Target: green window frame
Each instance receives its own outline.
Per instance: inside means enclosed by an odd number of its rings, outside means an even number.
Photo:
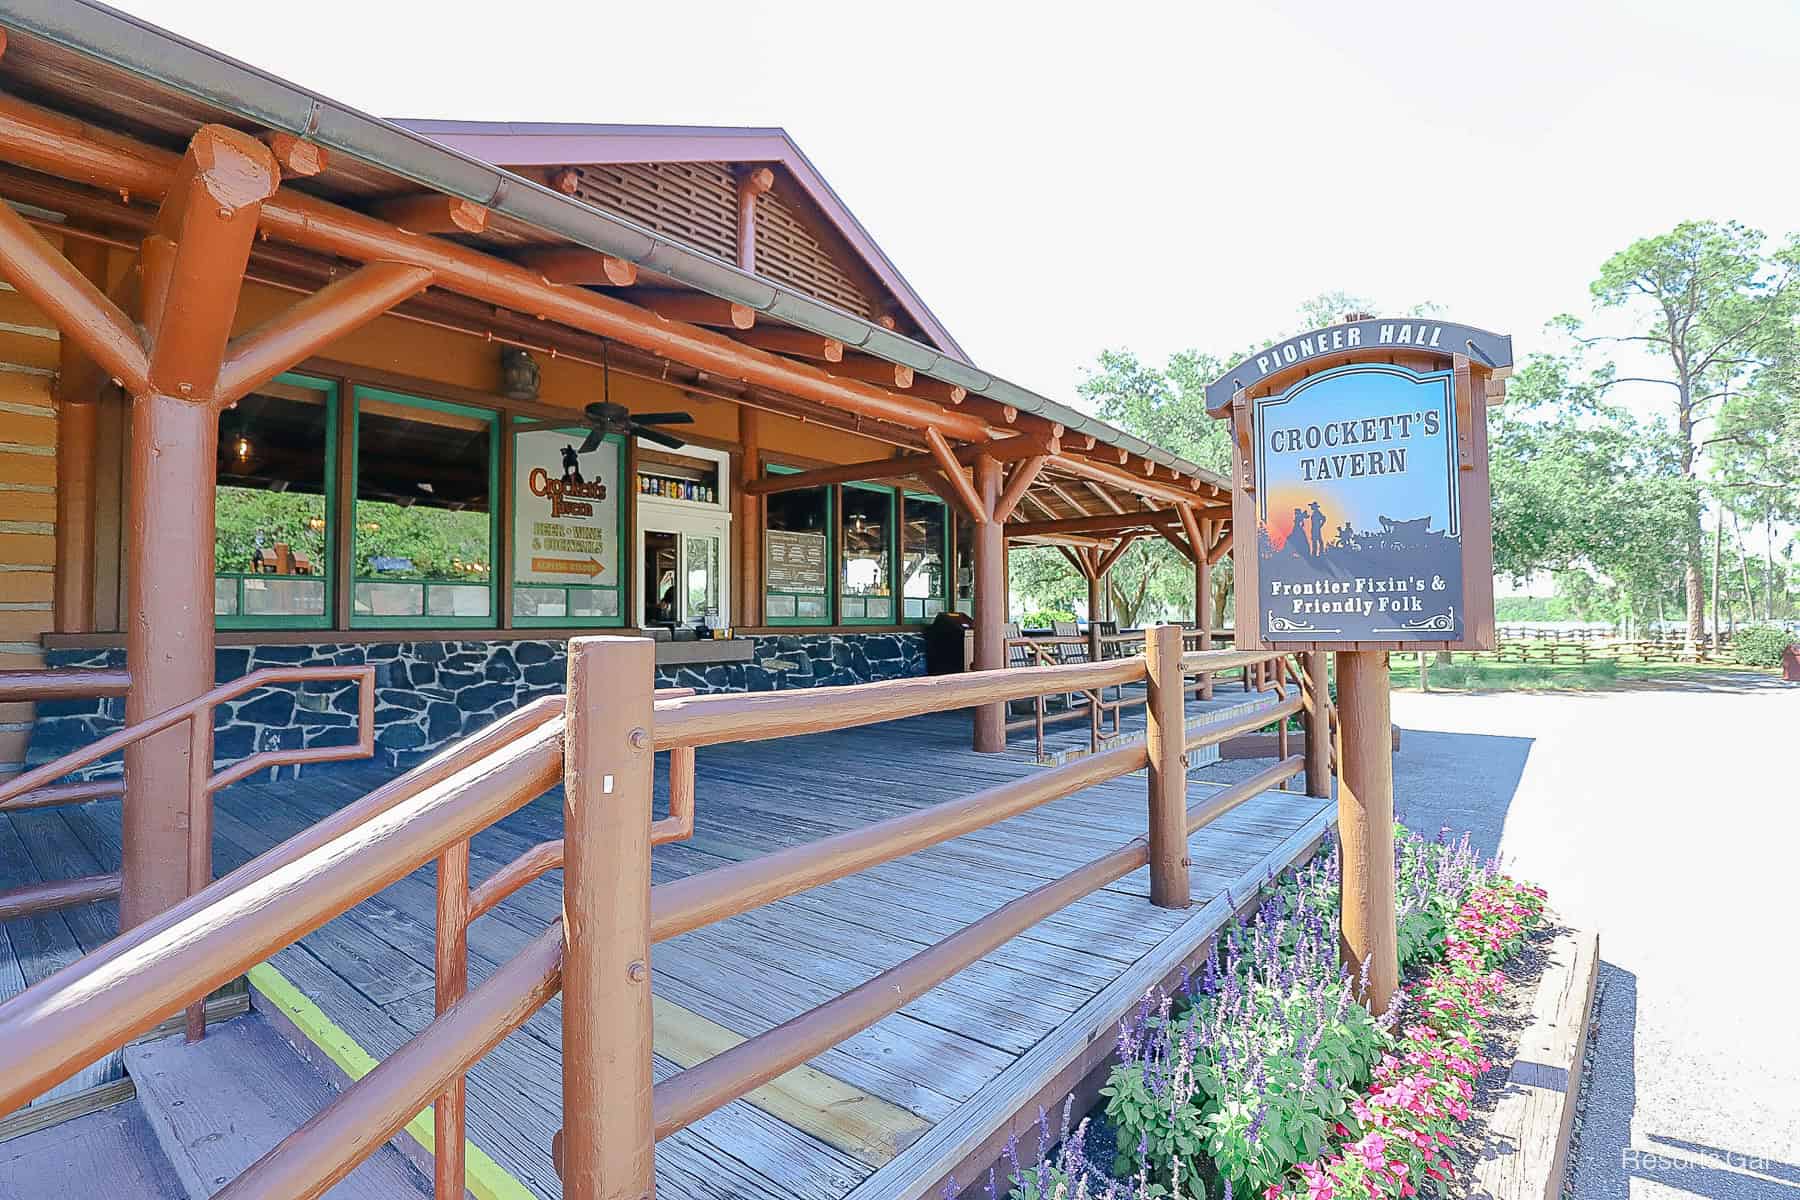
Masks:
[[[624,437],[609,433],[602,442],[617,455],[615,477],[619,491],[615,505],[616,517],[613,571],[618,583],[605,585],[555,584],[516,581],[518,555],[529,552],[515,544],[509,557],[507,585],[514,596],[512,625],[523,628],[569,627],[618,628],[626,626],[624,579],[626,567],[626,450]],[[517,593],[521,588],[539,591],[563,591],[565,616],[524,616],[518,612]],[[570,616],[573,601],[579,597],[598,598],[603,593],[611,593],[613,615]],[[509,423],[506,452],[517,462],[514,440],[519,424],[528,422],[528,418],[516,417]],[[578,439],[585,438],[592,430],[584,425],[555,430]],[[507,497],[507,511],[510,518],[517,502],[516,495]],[[515,478],[512,486],[515,494],[522,482]]]
[[[836,591],[840,625],[894,626],[900,624],[900,599],[898,586],[900,543],[898,518],[901,507],[896,489],[870,484],[852,483],[841,485],[842,490],[876,494],[885,497],[888,509],[886,558],[888,583],[887,612],[873,616],[867,615],[867,605],[872,596],[846,594],[843,576],[842,550],[837,554],[835,577],[837,585]]]
[[[339,404],[339,387],[337,381],[291,372],[278,375],[274,382],[319,389],[326,397],[325,456],[324,460],[325,552],[321,557],[324,598],[323,610],[319,615],[253,614],[245,612],[246,580],[266,580],[272,577],[248,572],[219,570],[215,555],[213,574],[214,581],[215,628],[233,630],[290,629],[330,629],[333,625],[339,573],[336,558],[337,540],[342,511],[339,505],[337,459]],[[220,614],[216,612],[219,587],[222,582],[230,585],[234,597],[232,613]]]
[[[352,386],[349,418],[353,423],[351,478],[352,493],[347,499],[352,549],[348,585],[352,589],[351,628],[497,628],[499,624],[499,582],[503,573],[496,559],[502,549],[500,515],[503,505],[499,484],[499,456],[502,442],[500,412],[435,400],[360,384]],[[430,612],[431,587],[468,587],[472,584],[445,581],[397,580],[366,577],[356,573],[355,536],[359,523],[357,492],[360,488],[361,432],[361,405],[364,398],[486,421],[488,428],[488,548],[489,568],[487,572],[488,612],[485,616],[434,615]],[[420,614],[390,615],[358,614],[353,601],[357,584],[419,583],[423,590]]]
[[[897,494],[899,516],[896,555],[897,568],[894,575],[900,604],[899,624],[929,624],[940,612],[950,608],[954,565],[951,560],[951,527],[954,515],[941,496],[901,489]],[[939,542],[941,590],[919,597],[907,597],[905,569],[906,511],[908,503],[933,504],[943,510]],[[909,611],[916,602],[920,610],[918,616]],[[937,607],[933,610],[931,602],[937,601]]]
[[[762,586],[764,595],[764,624],[770,627],[806,627],[829,626],[833,621],[837,574],[836,566],[837,542],[836,530],[837,488],[822,485],[819,489],[825,498],[826,578],[823,596],[825,612],[819,616],[774,616],[770,599],[777,597],[796,597],[796,608],[800,596],[813,597],[815,593],[769,588],[767,581],[767,558],[764,554]],[[771,474],[798,474],[797,468],[769,465],[766,470]],[[766,542],[768,530],[766,520],[762,534]]]

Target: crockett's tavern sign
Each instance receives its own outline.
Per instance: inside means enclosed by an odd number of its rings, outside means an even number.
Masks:
[[[1207,387],[1207,409],[1232,423],[1234,576],[1238,648],[1360,650],[1491,647],[1493,638],[1490,499],[1486,455],[1485,404],[1498,398],[1512,363],[1511,338],[1450,322],[1398,318],[1352,320],[1287,339],[1248,357]]]

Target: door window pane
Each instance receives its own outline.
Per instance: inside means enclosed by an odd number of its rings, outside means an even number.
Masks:
[[[493,574],[492,481],[495,441],[493,415],[477,410],[408,401],[385,393],[359,391],[357,406],[357,490],[353,544],[355,615],[371,619],[426,616],[460,624],[486,624],[494,619],[491,581]]]
[[[686,604],[682,619],[691,624],[707,617],[709,613],[720,615],[719,582],[720,578],[719,541],[717,537],[689,534],[686,538]]]
[[[906,620],[924,620],[933,617],[942,609],[948,582],[944,556],[946,544],[946,506],[938,499],[906,495],[902,497],[903,529],[902,552],[902,593],[905,605],[903,615]]]
[[[844,621],[893,621],[893,590],[891,576],[894,542],[894,492],[852,487],[843,488],[842,549],[840,557],[841,616]]]
[[[220,414],[216,463],[215,536],[215,612],[228,626],[321,625],[326,621],[330,540],[328,495],[333,427],[333,398],[330,384],[288,377],[269,383]]]
[[[955,565],[953,609],[968,614],[974,614],[974,542],[975,532],[973,522],[959,513],[955,525]]]

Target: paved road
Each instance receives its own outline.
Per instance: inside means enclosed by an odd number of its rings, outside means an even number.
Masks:
[[[1423,832],[1444,825],[1471,830],[1485,851],[1499,850],[1515,873],[1543,884],[1562,913],[1601,932],[1604,995],[1595,1066],[1574,1182],[1577,1200],[1693,1195],[1722,1200],[1800,1200],[1800,688],[1753,676],[1729,676],[1698,685],[1591,694],[1396,694],[1393,708],[1405,742],[1396,763],[1396,800],[1401,817]],[[1230,777],[1255,764],[1232,763],[1206,771],[1208,778]]]

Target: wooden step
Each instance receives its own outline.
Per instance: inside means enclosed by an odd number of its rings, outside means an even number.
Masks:
[[[262,1016],[251,1013],[208,1031],[205,1040],[189,1046],[181,1036],[126,1047],[125,1062],[148,1122],[190,1200],[211,1196],[334,1098],[337,1091]],[[330,1200],[387,1200],[430,1197],[430,1184],[390,1143],[386,1145],[325,1195]]]
[[[164,1152],[142,1108],[126,1089],[127,1098],[116,1104],[0,1143],[0,1200],[42,1200],[49,1197],[103,1193],[107,1200],[166,1200],[184,1195],[182,1183]]]

